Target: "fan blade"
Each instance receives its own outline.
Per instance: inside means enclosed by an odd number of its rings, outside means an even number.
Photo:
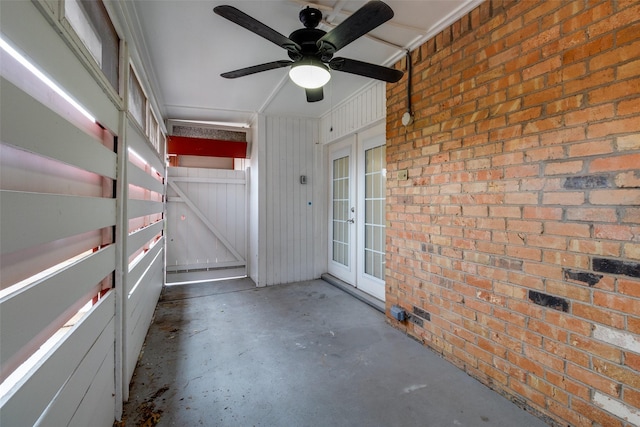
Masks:
[[[321,87],[314,89],[305,89],[307,100],[307,102],[317,102],[323,100],[323,89],[324,88]]]
[[[294,63],[293,61],[283,60],[279,60],[281,61],[276,61],[249,67],[227,72],[221,74],[222,77],[231,79],[245,76],[257,73],[274,69],[286,67]]]
[[[333,54],[342,48],[390,19],[394,16],[393,10],[384,2],[376,0],[372,0],[359,9],[341,23],[318,40],[317,45],[323,55],[324,56]]]
[[[231,21],[256,34],[264,38],[289,51],[298,53],[301,51],[301,47],[295,42],[259,21],[234,7],[227,5],[220,5],[213,9],[215,13]]]
[[[351,59],[337,57],[328,62],[331,69],[344,72],[363,76],[392,83],[399,81],[405,73],[399,70],[378,65]]]

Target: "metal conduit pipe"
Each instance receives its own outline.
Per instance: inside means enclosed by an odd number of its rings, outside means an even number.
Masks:
[[[411,54],[409,50],[406,51],[407,65],[407,74],[408,78],[407,83],[407,111],[403,114],[402,119],[402,123],[405,127],[413,123],[413,115],[411,101],[412,74],[412,63]]]

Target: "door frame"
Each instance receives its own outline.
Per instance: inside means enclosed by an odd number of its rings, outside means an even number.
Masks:
[[[328,198],[328,272],[338,278],[355,287],[356,279],[356,259],[355,252],[351,250],[349,256],[349,266],[346,266],[333,260],[333,160],[347,156],[349,157],[349,172],[350,180],[355,179],[355,158],[356,136],[355,134],[345,138],[340,141],[333,144],[329,147],[328,164],[328,185],[329,185]],[[355,208],[356,189],[356,185],[350,181],[349,192],[349,196],[350,204]],[[350,246],[355,245],[357,237],[355,227],[349,226],[349,238]]]
[[[357,189],[356,194],[357,198],[355,202],[357,210],[356,231],[356,248],[357,252],[356,257],[356,279],[357,283],[356,287],[369,294],[383,301],[385,300],[385,281],[379,279],[364,272],[365,268],[364,256],[365,238],[365,181],[364,176],[365,170],[365,154],[367,150],[381,146],[386,145],[385,122],[365,130],[357,135],[356,148],[356,158],[357,162],[356,171],[356,185]]]
[[[364,175],[365,167],[365,150],[386,144],[386,122],[380,122],[375,125],[348,136],[328,146],[328,159],[327,164],[329,189],[328,194],[328,208],[327,212],[328,220],[328,272],[339,279],[382,301],[385,301],[385,282],[370,275],[364,273],[364,251],[365,235],[364,231],[365,211],[364,207],[365,185]],[[333,260],[333,160],[349,155],[350,183],[350,201],[355,210],[355,223],[350,231],[351,250],[349,268]]]

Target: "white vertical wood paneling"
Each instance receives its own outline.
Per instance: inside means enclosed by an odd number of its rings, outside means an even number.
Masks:
[[[279,174],[279,176],[282,187],[287,192],[279,198],[281,199],[294,194],[293,189],[294,185],[301,186],[296,180],[299,169],[293,160],[297,158],[297,147],[294,143],[294,139],[297,139],[300,134],[299,120],[293,119],[284,119],[284,128],[291,129],[291,132],[285,132],[282,136],[284,139],[280,155],[284,162],[284,170],[293,172],[289,177],[288,174]],[[286,237],[285,247],[290,247],[296,243],[296,221],[298,218],[299,206],[302,202],[302,188],[300,188],[297,194],[298,198],[297,202],[290,205],[283,204],[284,209],[283,222],[281,227]],[[295,251],[287,250],[281,260],[282,264],[281,267],[283,276],[287,282],[291,282],[296,281],[296,276]],[[298,252],[302,247],[298,246]]]
[[[337,141],[348,135],[359,131],[383,119],[386,114],[386,84],[383,82],[375,82],[365,88],[347,100],[337,106],[330,112],[321,118],[320,123],[320,143],[325,144]]]
[[[292,278],[294,282],[301,280],[303,266],[301,265],[303,260],[302,255],[307,246],[300,243],[305,240],[302,231],[302,224],[304,220],[304,209],[306,186],[302,185],[297,181],[293,180],[287,183],[291,190],[296,186],[300,186],[300,202],[293,205],[289,212],[289,222],[292,226],[292,233],[291,237],[294,245],[298,247],[298,251],[293,251],[290,255],[289,263],[293,266]],[[287,167],[293,169],[295,164],[296,166],[298,178],[302,173],[301,155],[302,151],[292,135],[298,135],[306,134],[305,121],[294,120],[293,125],[293,131],[291,136],[288,137],[288,152],[294,154],[287,157]]]
[[[328,150],[326,145],[316,144],[314,148],[314,154],[309,170],[313,172],[311,184],[308,197],[313,199],[314,209],[312,209],[314,218],[314,229],[307,229],[307,238],[314,243],[310,248],[310,255],[314,261],[313,269],[314,267],[315,276],[319,276],[327,271],[328,259],[327,237],[328,235],[328,188],[327,184],[328,180],[327,176],[328,172],[327,164]]]
[[[318,121],[313,119],[273,117],[265,117],[264,158],[261,158],[260,167],[265,168],[264,181],[259,183],[261,190],[265,192],[264,212],[265,226],[265,250],[259,254],[267,259],[264,267],[264,280],[260,280],[260,285],[271,285],[306,280],[318,277],[319,273],[315,267],[318,256],[325,257],[316,250],[323,236],[318,235],[318,219],[324,216],[323,209],[325,205],[320,190],[322,184],[316,175],[317,171],[314,165],[318,156],[322,156],[322,150],[318,150]],[[307,176],[307,184],[300,184],[300,175]]]
[[[248,236],[247,241],[247,274],[255,282],[257,286],[264,286],[264,272],[266,269],[266,258],[259,255],[266,252],[264,250],[265,241],[264,237],[266,230],[260,227],[260,223],[265,220],[262,211],[265,204],[263,201],[264,193],[260,191],[266,180],[264,172],[266,168],[261,167],[261,163],[264,156],[263,154],[266,144],[266,134],[265,117],[262,115],[257,116],[252,124],[253,131],[250,135],[252,140],[249,145],[251,150],[251,166],[247,171],[247,191],[248,205],[247,214],[248,216],[247,227]]]

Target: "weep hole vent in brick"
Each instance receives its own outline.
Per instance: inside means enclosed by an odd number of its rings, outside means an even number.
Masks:
[[[418,307],[413,306],[413,312],[408,314],[408,320],[415,324],[419,326],[423,326],[424,321],[431,321],[430,313]]]

